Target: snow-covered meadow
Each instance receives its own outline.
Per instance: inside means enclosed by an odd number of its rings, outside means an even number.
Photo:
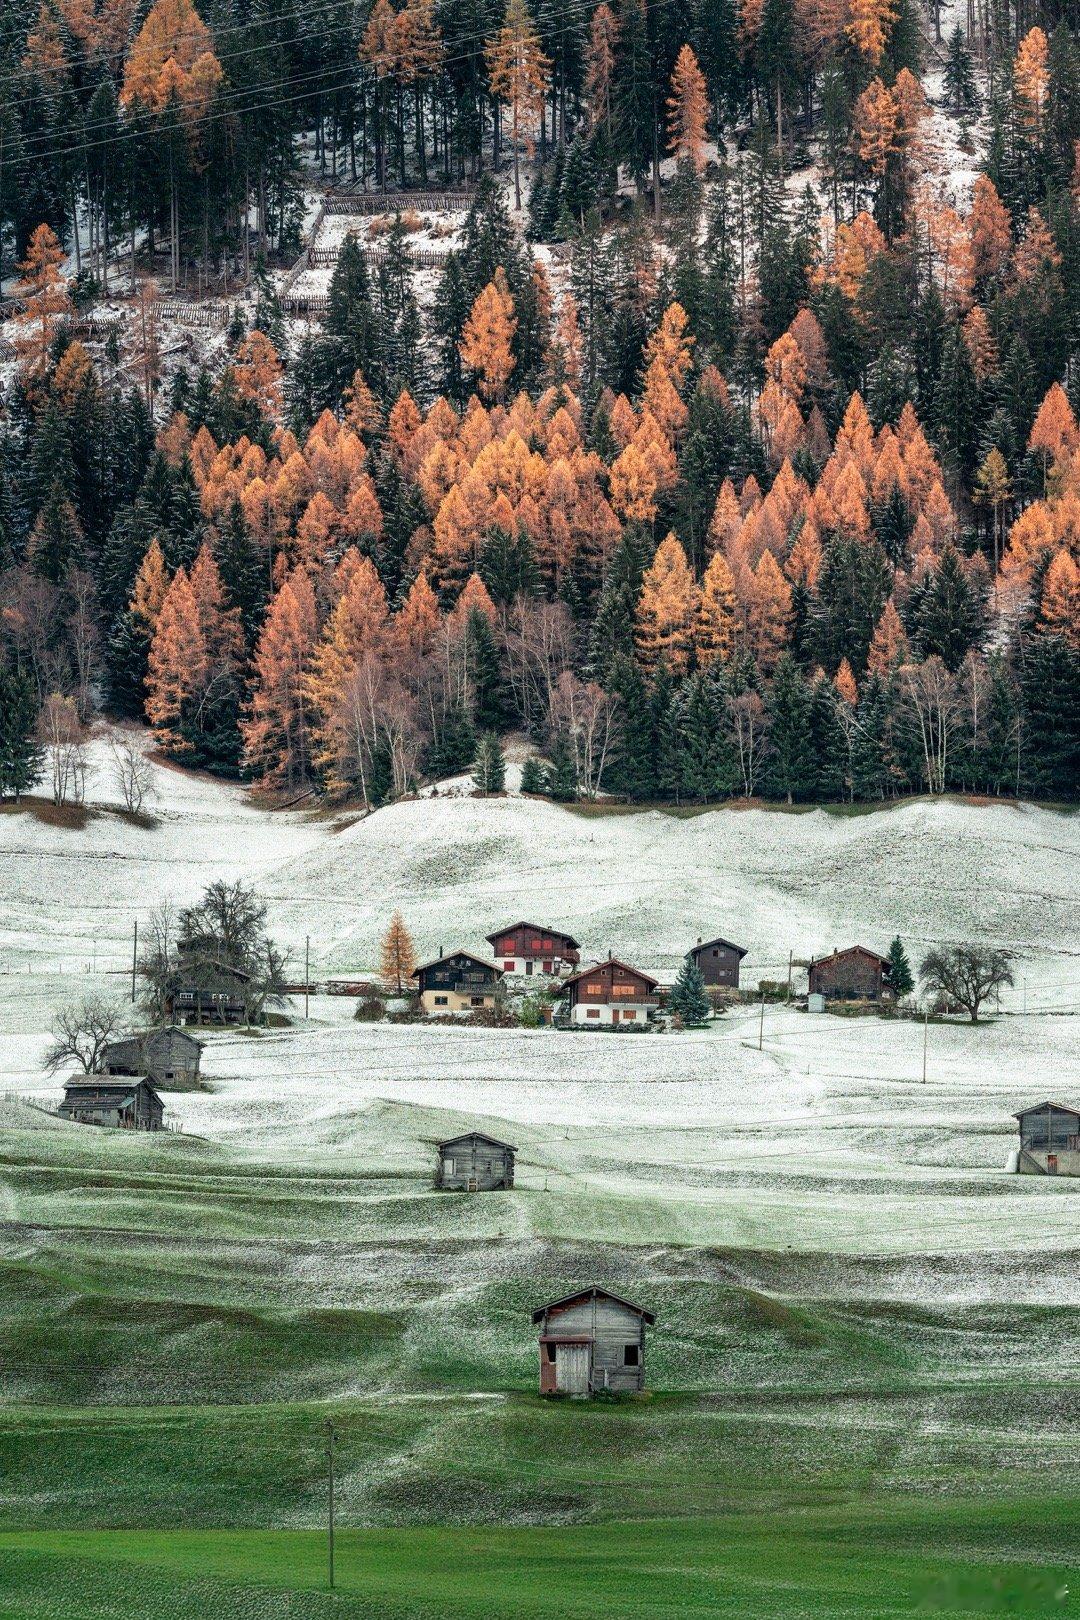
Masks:
[[[919,802],[859,815],[730,808],[692,815],[574,811],[516,796],[486,800],[448,791],[361,817],[259,809],[243,791],[156,764],[152,826],[119,813],[105,743],[95,745],[87,824],[57,829],[27,809],[0,818],[0,1090],[53,1102],[59,1085],[39,1070],[52,1004],[88,988],[126,991],[133,925],[161,901],[190,902],[213,876],[244,877],[266,898],[272,928],[300,962],[309,935],[314,975],[371,971],[390,910],[400,906],[422,953],[459,944],[483,951],[486,932],[514,918],[533,915],[571,929],[588,953],[614,953],[669,975],[695,938],[719,931],[749,946],[743,982],[786,977],[788,962],[855,940],[883,950],[898,931],[915,961],[928,942],[973,937],[1018,950],[1017,985],[995,1022],[972,1026],[814,1016],[781,1006],[739,1008],[708,1031],[636,1036],[355,1024],[351,999],[316,997],[291,1029],[210,1035],[204,1065],[212,1090],[167,1097],[171,1120],[232,1158],[317,1173],[371,1171],[388,1179],[375,1203],[415,1201],[416,1235],[437,1234],[444,1204],[425,1193],[435,1139],[475,1123],[519,1145],[519,1197],[476,1202],[467,1217],[454,1212],[454,1233],[573,1239],[910,1259],[922,1280],[895,1284],[919,1293],[943,1284],[915,1262],[928,1254],[971,1258],[947,1286],[968,1298],[1008,1290],[1016,1299],[1080,1296],[1074,1249],[1080,1187],[1004,1175],[1014,1109],[1047,1096],[1080,1097],[1080,818],[1030,806]],[[24,1132],[34,1112],[8,1103],[7,1128]]]

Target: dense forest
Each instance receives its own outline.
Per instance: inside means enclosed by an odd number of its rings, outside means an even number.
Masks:
[[[191,0],[11,0],[0,16],[0,258],[6,295],[0,426],[0,793],[26,791],[49,756],[56,793],[77,792],[80,738],[99,714],[145,718],[166,755],[291,797],[311,789],[373,804],[473,766],[481,788],[503,786],[502,738],[522,732],[537,746],[522,786],[563,799],[613,792],[638,801],[863,800],[950,790],[1075,800],[1080,779],[1080,12],[1055,0],[973,0],[959,20],[910,0],[536,0],[434,0],[192,5]],[[427,283],[411,253],[408,209],[387,212],[377,263],[347,236],[318,323],[289,318],[278,272],[299,249],[311,196],[342,184],[363,190],[462,187],[464,228]],[[168,360],[162,290],[229,302],[231,321],[216,359],[194,366]],[[103,336],[88,317],[109,298],[124,302],[124,323]],[[962,202],[943,183],[958,162],[972,171]]]

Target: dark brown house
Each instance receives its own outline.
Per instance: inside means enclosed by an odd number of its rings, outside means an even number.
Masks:
[[[516,1150],[514,1146],[479,1132],[469,1132],[438,1144],[439,1161],[434,1185],[441,1190],[476,1191],[508,1190],[513,1187]]]
[[[578,942],[568,934],[548,927],[526,922],[518,922],[486,937],[492,948],[493,955],[504,973],[527,976],[538,974],[551,977],[560,976],[573,970],[580,961]]]
[[[64,1098],[57,1110],[60,1116],[79,1123],[124,1129],[158,1131],[162,1128],[164,1108],[161,1099],[151,1081],[145,1077],[115,1077],[97,1074],[71,1077],[65,1084]]]
[[[699,940],[690,950],[689,954],[700,972],[707,987],[738,988],[741,959],[747,954],[747,949],[721,937],[705,941]]]
[[[655,1324],[655,1314],[602,1288],[594,1286],[544,1305],[532,1313],[533,1324],[539,1325],[540,1373],[539,1388],[542,1395],[562,1394],[583,1399],[600,1390],[629,1393],[640,1391],[645,1385],[645,1327]]]
[[[657,979],[611,956],[605,960],[574,973],[565,982],[570,1021],[578,1026],[646,1027],[651,1011],[658,1006]]]
[[[165,997],[165,1016],[173,1023],[240,1025],[248,1022],[252,992],[250,973],[224,962],[202,962],[183,961],[170,980]]]
[[[444,955],[441,950],[438,957],[416,968],[412,976],[416,979],[422,1008],[428,1015],[446,1015],[495,1008],[503,971],[495,964],[464,950],[458,950]]]
[[[862,946],[851,946],[811,962],[809,969],[809,994],[819,994],[828,999],[877,1001],[892,993],[888,978],[889,963],[887,959]]]

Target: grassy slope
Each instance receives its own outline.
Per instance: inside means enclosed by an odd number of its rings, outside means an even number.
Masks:
[[[0,1537],[0,1618],[15,1620],[60,1613],[73,1620],[109,1615],[112,1620],[193,1620],[206,1614],[315,1620],[323,1616],[481,1620],[538,1620],[549,1615],[655,1620],[697,1615],[737,1615],[742,1620],[774,1620],[778,1615],[816,1617],[1003,1614],[1048,1615],[1068,1613],[1070,1572],[1080,1555],[1080,1536],[1071,1502],[1044,1499],[1006,1507],[966,1503],[830,1508],[749,1519],[731,1517],[565,1529],[348,1531],[337,1537],[337,1594],[326,1593],[326,1543],[319,1533],[57,1533]]]

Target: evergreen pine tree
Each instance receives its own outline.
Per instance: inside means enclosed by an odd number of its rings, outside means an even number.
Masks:
[[[14,670],[0,666],[0,800],[10,795],[17,800],[34,786],[44,762],[44,750],[37,741],[36,730],[38,707],[33,687],[29,678]]]
[[[704,1024],[709,1017],[711,1006],[703,977],[691,954],[687,953],[670,993],[669,1003],[672,1013],[680,1018],[684,1025],[691,1026]]]
[[[957,670],[981,633],[983,621],[982,607],[968,579],[957,551],[950,543],[944,549],[918,609],[916,630],[923,657],[939,654],[951,672]]]
[[[1025,666],[1022,684],[1025,720],[1024,780],[1029,790],[1041,798],[1062,799],[1074,797],[1080,777],[1080,655],[1062,636],[1042,634],[1033,637]]]
[[[898,1000],[910,994],[914,987],[914,980],[906,953],[900,937],[896,936],[891,942],[887,955],[889,979],[893,990]]]
[[[770,752],[766,772],[768,792],[791,803],[813,796],[816,775],[811,723],[811,698],[805,681],[790,654],[785,652],[778,662],[767,702],[769,721]]]
[[[536,755],[529,755],[522,767],[520,790],[523,794],[539,795],[545,791],[545,774],[542,764]]]
[[[948,103],[953,113],[958,117],[976,111],[978,104],[978,96],[972,59],[962,30],[958,23],[953,29],[949,37],[943,81]]]
[[[474,780],[478,791],[487,794],[499,793],[504,790],[506,773],[505,760],[498,735],[493,732],[486,732],[480,739],[474,771]]]
[[[507,705],[502,661],[489,620],[482,610],[475,608],[469,614],[466,630],[467,657],[471,683],[473,715],[476,725],[483,731],[500,731],[507,721]]]
[[[545,774],[545,789],[549,796],[558,802],[571,802],[577,798],[578,784],[569,740],[564,731],[559,730],[554,737],[549,766]]]

